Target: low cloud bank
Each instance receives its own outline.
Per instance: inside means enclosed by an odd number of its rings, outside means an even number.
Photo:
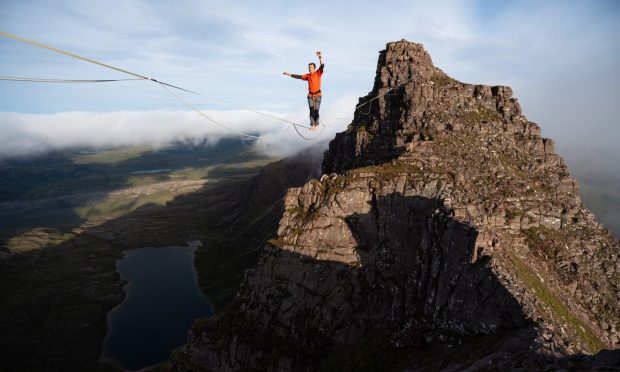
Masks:
[[[259,136],[255,143],[256,149],[271,156],[285,156],[295,153],[304,148],[326,142],[333,137],[335,133],[343,130],[350,121],[357,98],[351,95],[330,103],[325,102],[321,110],[321,122],[327,125],[314,132],[298,127],[303,136],[313,140],[305,140],[298,135],[290,124],[246,110],[222,111],[203,110],[205,114],[230,129],[223,128],[193,111],[141,111],[97,113],[91,112],[66,112],[51,114],[31,114],[0,112],[0,160],[44,154],[49,151],[77,148],[112,148],[138,146],[148,146],[159,148],[178,141],[205,141],[214,143],[223,138],[239,137],[241,133]],[[304,100],[300,100],[300,110],[291,114],[268,112],[268,114],[308,126],[308,113]]]

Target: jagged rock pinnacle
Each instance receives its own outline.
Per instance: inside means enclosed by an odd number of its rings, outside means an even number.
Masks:
[[[340,173],[356,167],[373,164],[379,164],[395,157],[404,152],[407,146],[425,136],[431,136],[435,133],[449,131],[453,132],[482,125],[488,128],[480,130],[491,130],[492,124],[486,124],[496,118],[509,126],[509,130],[527,135],[540,133],[538,126],[522,117],[521,108],[510,87],[465,84],[452,79],[441,70],[433,66],[431,58],[422,45],[403,40],[387,44],[386,49],[380,52],[373,90],[366,97],[361,97],[352,122],[345,132],[337,134],[324,158],[323,173]],[[476,121],[477,116],[484,116],[484,120]]]
[[[256,267],[248,273],[237,299],[218,317],[195,325],[181,357],[173,359],[172,367],[183,369],[186,361],[214,370],[315,370],[321,367],[337,370],[359,369],[368,360],[386,369],[455,370],[492,365],[501,370],[536,370],[563,367],[591,369],[586,359],[575,361],[561,359],[578,352],[591,353],[620,344],[620,267],[618,243],[580,202],[577,185],[561,157],[556,154],[552,140],[540,137],[540,127],[526,119],[510,87],[467,84],[454,80],[435,67],[421,45],[402,40],[390,44],[380,53],[373,91],[361,99],[350,126],[332,140],[322,162],[325,175],[287,193],[277,235],[266,246]],[[455,359],[455,355],[469,355],[464,359]]]
[[[429,80],[434,74],[444,74],[440,70],[434,67],[430,56],[425,50],[422,44],[410,42],[403,39],[402,41],[387,43],[386,49],[380,52],[375,80],[373,88],[373,92],[378,92],[382,89],[389,89],[408,80],[417,81]]]

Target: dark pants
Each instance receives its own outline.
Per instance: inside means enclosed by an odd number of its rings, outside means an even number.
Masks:
[[[319,112],[321,100],[322,96],[308,96],[308,102],[310,114],[309,113],[311,126],[317,126],[319,123]]]

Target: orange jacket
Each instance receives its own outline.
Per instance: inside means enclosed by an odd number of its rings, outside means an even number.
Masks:
[[[321,77],[323,73],[324,66],[322,63],[321,66],[311,74],[303,74],[300,79],[308,81],[309,96],[321,96]]]

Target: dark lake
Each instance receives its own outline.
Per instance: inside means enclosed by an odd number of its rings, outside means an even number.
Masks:
[[[121,368],[128,370],[135,370],[158,364],[168,359],[171,351],[185,343],[190,326],[195,319],[213,315],[213,308],[197,286],[197,276],[193,266],[194,253],[198,242],[194,242],[185,247],[177,246],[138,249],[125,252],[125,256],[117,262],[117,270],[123,279],[129,282],[125,287],[126,299],[108,314],[108,332],[103,343],[102,360],[108,361]]]

